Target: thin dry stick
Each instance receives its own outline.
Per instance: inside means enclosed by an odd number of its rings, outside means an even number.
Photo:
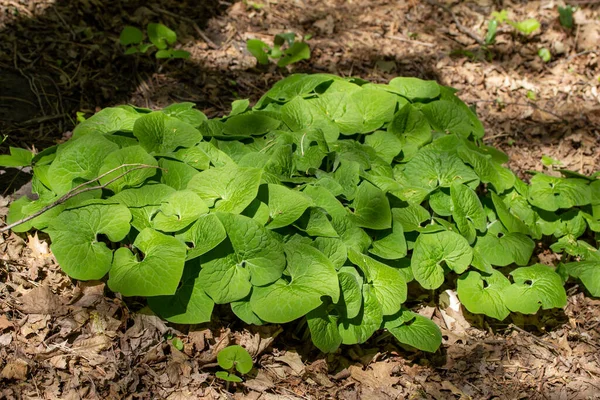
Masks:
[[[435,6],[440,8],[449,14],[452,18],[458,30],[464,34],[468,36],[475,41],[480,45],[485,45],[484,39],[482,39],[460,23],[454,12],[448,7],[445,5],[441,4],[434,0],[426,0],[430,5]]]
[[[72,189],[60,198],[52,203],[44,207],[33,214],[13,223],[4,226],[0,228],[0,233],[2,233],[31,220],[51,209],[82,193],[94,190],[103,189],[112,183],[133,171],[146,168],[154,168],[161,169],[160,167],[146,164],[123,164],[106,172],[91,180],[81,184]],[[91,187],[83,187],[102,178],[122,168],[131,166],[134,167],[103,184]]]
[[[564,122],[565,121],[564,117],[549,110],[543,108],[536,104],[532,103],[507,102],[498,103],[496,100],[472,100],[464,99],[468,103],[496,103],[503,106],[513,105],[518,106],[531,107],[548,114],[553,116]]]
[[[558,353],[560,349],[559,347],[542,339],[523,329],[511,323],[510,325],[509,323],[509,328],[513,329],[532,338],[533,340],[542,345]]]
[[[196,22],[190,18],[183,16],[177,14],[167,10],[161,8],[157,6],[151,6],[156,12],[171,16],[172,17],[181,19],[183,21],[190,23],[196,32],[207,44],[207,45],[213,49],[219,49],[219,46],[214,43],[204,32],[205,31],[201,30]]]

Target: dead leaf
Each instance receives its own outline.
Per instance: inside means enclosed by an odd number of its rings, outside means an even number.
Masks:
[[[7,334],[0,335],[0,346],[7,346],[11,343],[13,338],[12,333],[5,333]]]
[[[259,370],[255,378],[247,380],[243,383],[244,386],[251,390],[259,392],[264,392],[276,386],[273,381],[263,370]]]
[[[89,281],[85,282],[79,282],[76,288],[75,294],[71,304],[76,307],[89,307],[96,303],[104,298],[104,293],[105,283],[98,281]]]
[[[82,339],[78,339],[74,341],[71,351],[85,358],[91,358],[110,346],[112,341],[106,336],[102,335],[98,335],[90,338]]]
[[[378,362],[370,365],[369,369],[364,370],[358,366],[353,365],[348,368],[353,379],[370,388],[388,387],[398,383],[399,381],[399,377],[392,376],[393,370],[400,364],[394,363],[382,362]]]
[[[13,322],[9,321],[6,315],[0,315],[0,332],[8,328],[14,328]]]
[[[299,376],[303,376],[306,372],[306,368],[304,364],[301,359],[300,355],[295,351],[287,351],[283,356],[275,357],[275,360],[282,362],[288,365],[292,370],[295,375]]]
[[[23,360],[19,359],[15,359],[9,361],[3,369],[0,375],[3,379],[25,380],[27,379],[28,369],[28,364]]]
[[[19,308],[21,311],[27,314],[47,314],[56,316],[57,315],[64,315],[67,311],[62,302],[60,297],[53,293],[51,289],[47,286],[43,285],[35,288],[26,293],[18,299],[22,304]]]

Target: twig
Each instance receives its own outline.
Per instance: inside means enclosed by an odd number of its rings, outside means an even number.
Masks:
[[[460,23],[454,12],[448,7],[445,5],[441,4],[434,0],[426,0],[430,5],[435,6],[440,8],[449,14],[452,18],[458,30],[464,34],[468,36],[475,41],[480,45],[485,45],[484,39],[482,39]]]
[[[559,119],[563,122],[565,121],[564,117],[541,107],[536,104],[532,103],[507,102],[498,103],[496,100],[469,100],[465,99],[465,102],[470,103],[497,103],[503,106],[513,105],[520,106],[529,106],[553,116]]]
[[[558,353],[560,349],[559,347],[553,344],[548,342],[541,339],[529,332],[511,323],[510,325],[509,323],[509,328],[513,329],[521,333],[531,337],[532,339],[538,343],[551,349]]]
[[[71,190],[57,200],[41,209],[33,214],[13,223],[4,226],[0,228],[0,233],[2,233],[31,220],[51,209],[82,193],[94,190],[103,189],[112,183],[133,171],[146,168],[153,168],[162,169],[161,167],[139,163],[137,164],[124,164],[110,170],[89,181],[82,183]],[[83,187],[93,182],[98,181],[102,178],[116,171],[121,168],[132,166],[134,167],[103,184],[91,187]]]
[[[165,10],[157,6],[151,6],[156,12],[164,14],[172,17],[181,19],[183,21],[190,23],[196,32],[207,44],[207,45],[213,49],[219,49],[219,46],[214,43],[204,32],[205,31],[201,30],[196,22],[190,18],[183,16],[177,14],[167,10]]]
[[[31,119],[20,123],[20,125],[28,125],[37,124],[48,121],[62,118],[68,115],[64,113],[62,114],[50,115]]]
[[[386,37],[395,40],[403,42],[405,42],[413,44],[420,45],[428,47],[435,47],[435,44],[420,41],[407,38],[405,38],[398,36],[384,36]]]

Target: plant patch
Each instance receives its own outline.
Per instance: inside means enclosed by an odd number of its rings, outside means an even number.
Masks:
[[[0,165],[15,167],[32,166],[35,200],[24,197],[11,203],[7,227],[21,233],[33,228],[49,233],[51,248],[63,270],[74,279],[86,280],[108,279],[108,288],[125,296],[146,297],[150,307],[162,318],[178,324],[197,324],[211,321],[215,304],[228,304],[235,315],[248,324],[287,323],[304,318],[314,344],[323,352],[333,352],[342,344],[362,344],[378,331],[386,330],[407,348],[436,352],[443,338],[434,322],[406,308],[411,280],[431,291],[455,283],[459,298],[468,311],[502,320],[512,312],[529,313],[566,305],[565,279],[578,279],[592,296],[600,296],[600,253],[594,233],[600,231],[600,179],[561,170],[551,175],[537,173],[526,184],[503,165],[509,160],[503,152],[482,144],[483,128],[475,113],[457,97],[454,89],[414,78],[396,78],[386,85],[322,74],[295,74],[277,83],[252,107],[244,100],[233,102],[231,114],[210,120],[190,103],[175,104],[159,111],[124,106],[105,109],[77,125],[71,140],[37,154],[12,147],[9,155],[0,157]],[[234,348],[218,354],[222,379],[240,381],[234,370],[247,374],[253,362]],[[569,261],[556,268],[530,262],[538,240],[546,241]],[[152,35],[160,46],[169,45],[173,37],[158,28]]]

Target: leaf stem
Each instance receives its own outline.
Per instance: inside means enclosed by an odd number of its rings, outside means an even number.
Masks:
[[[153,168],[162,169],[161,167],[145,164],[133,163],[135,164],[123,164],[108,171],[91,180],[83,183],[70,190],[57,200],[34,213],[13,223],[0,227],[0,233],[2,233],[31,220],[51,209],[82,193],[94,190],[103,189],[112,183],[133,171],[146,168]],[[106,183],[90,187],[84,187],[89,184],[98,181],[104,177],[111,174],[123,167],[135,167],[130,169],[129,169],[116,177],[106,182]]]

